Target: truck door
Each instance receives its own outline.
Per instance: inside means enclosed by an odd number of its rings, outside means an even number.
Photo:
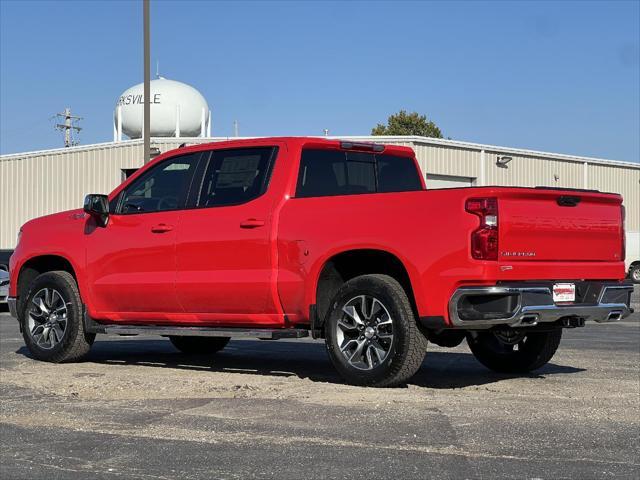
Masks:
[[[272,277],[274,273],[271,241],[273,198],[265,194],[278,151],[277,146],[213,150],[202,160],[205,165],[198,188],[193,191],[189,201],[191,208],[184,211],[181,217],[177,238],[177,297],[185,312],[195,314],[190,320],[242,324],[269,324],[278,309],[271,291]]]
[[[93,304],[97,310],[113,320],[123,319],[144,320],[165,319],[168,315],[182,312],[175,293],[175,248],[176,232],[181,212],[185,205],[189,189],[200,154],[199,152],[170,158],[157,164],[134,181],[120,193],[115,211],[111,213],[106,228],[86,228],[86,242],[88,283]]]

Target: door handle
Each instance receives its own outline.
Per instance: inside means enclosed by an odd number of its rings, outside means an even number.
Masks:
[[[171,225],[163,224],[159,224],[151,227],[151,232],[154,233],[165,233],[173,230],[173,226]]]
[[[250,218],[240,223],[240,227],[243,228],[249,229],[254,228],[261,227],[265,225],[264,221],[253,218]]]

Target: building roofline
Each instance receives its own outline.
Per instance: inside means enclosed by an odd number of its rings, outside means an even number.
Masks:
[[[93,144],[81,145],[77,145],[69,147],[63,147],[51,149],[47,149],[15,153],[0,155],[0,161],[16,159],[27,157],[39,156],[47,154],[59,154],[67,152],[72,152],[92,150],[100,149],[105,147],[125,144],[129,145],[138,143],[142,144],[142,139],[137,139],[135,140],[127,140],[120,142],[105,142]]]
[[[440,145],[471,150],[500,153],[511,153],[515,155],[571,161],[582,163],[613,165],[640,169],[640,162],[614,160],[592,157],[580,156],[540,151],[476,143],[419,136],[337,136],[327,138],[340,138],[353,140],[372,141],[382,142],[386,141],[403,142],[412,142],[430,145]]]
[[[463,149],[496,153],[509,153],[522,156],[569,161],[579,163],[599,164],[610,166],[617,166],[635,169],[640,169],[640,163],[636,162],[614,160],[591,157],[579,156],[492,145],[419,136],[311,136],[307,138],[344,139],[383,143],[388,142],[409,142],[427,145],[446,146]],[[120,142],[107,142],[85,145],[80,145],[64,148],[48,149],[28,152],[0,155],[0,161],[11,160],[48,154],[61,154],[67,152],[96,150],[125,144],[129,145],[142,144],[142,138],[132,140],[124,140]],[[201,143],[260,138],[264,137],[182,137],[178,139],[185,143],[193,142]],[[179,140],[174,137],[152,137],[152,141],[160,142],[174,140]]]

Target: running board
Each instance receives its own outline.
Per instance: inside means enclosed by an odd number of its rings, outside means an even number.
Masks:
[[[309,336],[309,331],[305,329],[281,328],[283,329],[265,329],[255,328],[251,329],[243,328],[192,327],[153,326],[109,325],[101,324],[99,333],[122,335],[150,335],[175,336],[229,337],[236,338],[253,338],[273,340],[288,338],[300,338]]]

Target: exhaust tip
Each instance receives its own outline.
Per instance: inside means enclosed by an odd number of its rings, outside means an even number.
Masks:
[[[538,323],[539,315],[537,314],[524,314],[520,319],[520,324],[523,325],[529,325],[533,326],[537,324]]]
[[[622,312],[620,311],[612,311],[614,312],[610,312],[607,317],[607,321],[611,322],[616,321],[618,321],[622,319]]]

